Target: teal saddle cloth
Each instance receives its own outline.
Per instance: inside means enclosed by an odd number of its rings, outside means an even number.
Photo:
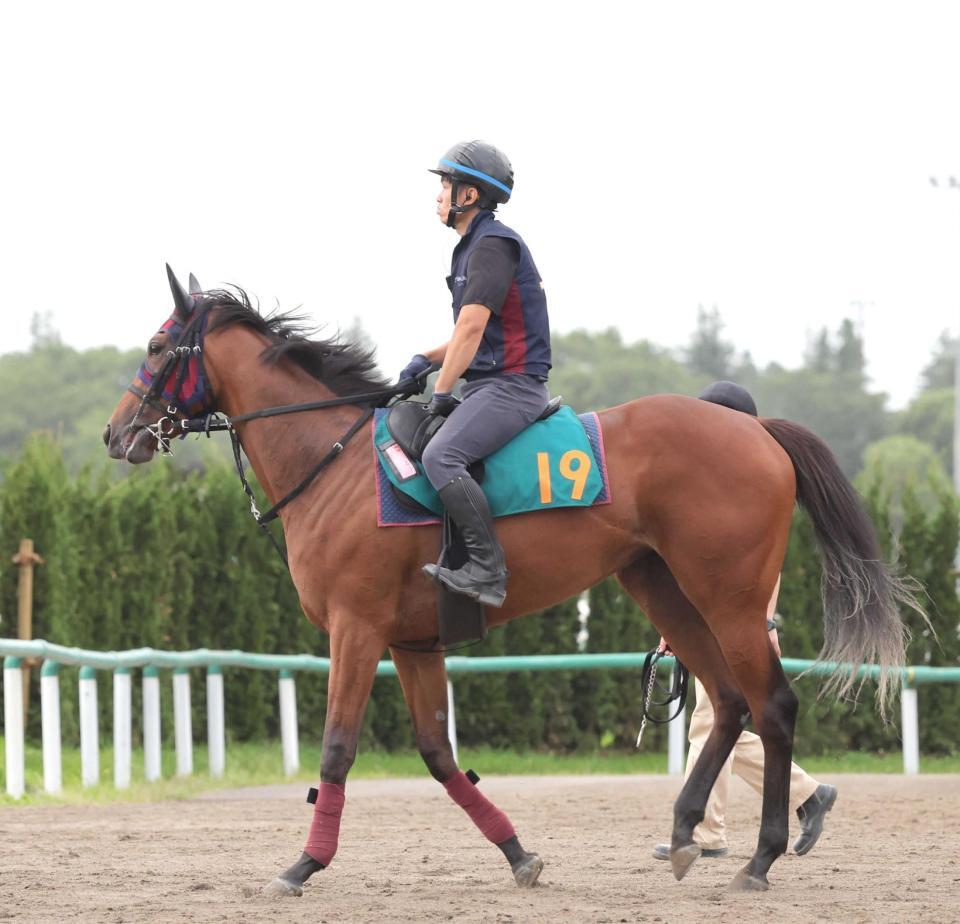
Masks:
[[[571,408],[565,406],[545,420],[533,424],[484,461],[483,489],[495,517],[559,507],[584,507],[610,502],[600,426],[596,413],[576,415]],[[392,439],[386,425],[386,409],[378,409],[374,421],[374,445],[377,458],[378,524],[382,526],[435,523],[442,514],[442,503],[419,462],[396,456],[398,447],[391,449]],[[399,501],[391,486],[427,510],[417,512]]]

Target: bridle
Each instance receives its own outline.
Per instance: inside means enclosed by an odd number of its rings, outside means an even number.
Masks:
[[[153,435],[161,452],[166,455],[173,455],[170,442],[176,435],[176,424],[190,419],[194,414],[211,414],[215,401],[202,362],[203,338],[209,314],[209,307],[197,303],[177,337],[173,348],[168,350],[160,369],[155,373],[150,372],[145,360],[128,390],[141,400],[127,428],[128,433],[141,429]],[[157,423],[138,425],[139,419],[148,406],[163,413]],[[195,394],[186,396],[181,395],[192,365],[194,369]],[[164,326],[168,332],[176,332],[176,314]],[[172,389],[165,389],[170,378],[174,379]],[[147,388],[138,388],[137,381],[143,383]]]
[[[227,431],[230,435],[235,463],[242,486],[250,501],[251,514],[270,539],[286,565],[287,554],[267,527],[287,505],[300,496],[322,471],[341,454],[354,435],[370,420],[376,407],[384,406],[391,398],[423,392],[430,369],[426,370],[418,376],[375,391],[323,400],[268,408],[231,417],[221,416],[215,412],[215,398],[203,365],[203,344],[210,310],[217,303],[201,301],[194,295],[195,305],[173,347],[156,373],[151,373],[144,362],[128,390],[141,400],[137,410],[127,427],[127,433],[137,429],[138,419],[148,405],[164,415],[154,424],[140,425],[140,429],[152,434],[163,454],[172,455],[170,440],[192,433],[209,435],[217,431]],[[236,424],[275,416],[346,405],[365,405],[364,411],[297,485],[264,513],[258,509],[255,496],[243,470],[241,442],[235,428]],[[190,372],[191,363],[195,368],[195,393],[185,396],[181,394]],[[168,322],[171,332],[176,327],[175,314]],[[147,386],[144,390],[136,385],[137,379]],[[165,387],[172,378],[174,382],[172,390]]]

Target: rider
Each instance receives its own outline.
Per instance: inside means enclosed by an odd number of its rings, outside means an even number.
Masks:
[[[546,299],[541,280],[530,252],[518,234],[495,219],[494,210],[510,199],[514,183],[511,162],[495,146],[479,140],[455,144],[431,171],[442,178],[437,201],[438,218],[461,237],[453,252],[451,275],[446,279],[451,292],[455,327],[448,343],[413,358],[400,374],[400,380],[413,377],[433,366],[441,366],[429,407],[431,413],[449,418],[424,450],[422,461],[427,476],[462,535],[470,560],[460,569],[452,570],[436,565],[425,565],[424,572],[451,590],[477,599],[484,604],[501,607],[505,598],[508,573],[485,495],[466,467],[496,451],[538,418],[550,401],[546,381],[552,364]],[[461,376],[465,381],[460,402],[451,393]]]

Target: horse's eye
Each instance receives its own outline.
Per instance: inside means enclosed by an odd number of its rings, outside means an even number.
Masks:
[[[148,355],[152,356],[156,356],[161,352],[162,348],[160,344],[153,341],[149,343],[148,350]]]

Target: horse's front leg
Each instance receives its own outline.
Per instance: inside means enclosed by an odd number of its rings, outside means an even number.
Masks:
[[[456,764],[447,733],[447,712],[448,708],[446,675],[443,652],[422,653],[391,648],[391,653],[414,725],[418,749],[432,776],[442,784],[450,797],[465,811],[487,839],[498,847],[509,862],[517,884],[523,888],[535,885],[544,864],[538,855],[524,850],[509,819],[504,812],[492,803]]]
[[[320,784],[309,834],[301,858],[267,887],[267,893],[277,896],[302,896],[302,886],[311,875],[329,865],[337,850],[341,815],[344,806],[346,777],[355,759],[359,734],[375,675],[377,664],[385,646],[383,640],[361,626],[341,635],[331,634],[331,659],[326,720],[324,729]]]

